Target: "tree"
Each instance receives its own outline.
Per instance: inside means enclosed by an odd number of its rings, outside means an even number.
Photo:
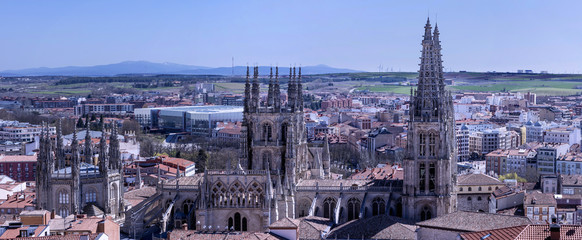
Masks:
[[[85,123],[83,122],[82,118],[79,118],[76,125],[77,128],[81,128],[85,127]]]
[[[199,171],[204,171],[204,170],[209,164],[209,156],[207,152],[203,149],[199,149],[196,161],[196,166],[198,166]]]
[[[133,120],[124,120],[122,124],[121,131],[121,133],[131,132],[135,132],[136,134],[141,133],[141,126],[137,121]]]
[[[96,121],[96,117],[94,113],[93,115],[92,113],[90,121],[92,121],[90,122]]]

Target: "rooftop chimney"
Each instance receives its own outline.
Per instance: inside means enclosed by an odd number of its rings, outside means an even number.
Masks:
[[[550,239],[553,240],[559,240],[560,238],[560,225],[556,223],[554,223],[550,225]]]

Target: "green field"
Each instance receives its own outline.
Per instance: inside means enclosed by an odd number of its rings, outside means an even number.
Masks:
[[[481,81],[478,83],[471,85],[464,85],[466,82],[461,85],[449,87],[454,91],[459,92],[470,91],[493,92],[533,92],[539,95],[570,95],[582,92],[582,89],[576,89],[576,87],[582,86],[582,81],[572,81],[550,80],[491,80],[489,81]]]
[[[357,90],[362,91],[369,90],[367,91],[374,92],[384,92],[388,93],[405,94],[410,94],[410,92],[411,86],[390,85],[372,85],[370,86],[363,86],[356,88]]]

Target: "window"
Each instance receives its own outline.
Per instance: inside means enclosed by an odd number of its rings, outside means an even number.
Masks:
[[[359,218],[359,215],[361,203],[359,199],[355,198],[351,198],[348,202],[348,221]]]
[[[419,148],[419,155],[421,156],[425,156],[426,152],[426,137],[424,133],[420,133],[422,134],[419,134],[419,141],[420,139]]]
[[[478,191],[482,191],[482,187],[478,187]]]
[[[95,203],[96,201],[96,190],[92,188],[90,188],[88,192],[85,195],[85,202],[88,203]]]
[[[429,155],[432,157],[436,156],[436,135],[434,133],[430,133],[429,136]]]
[[[419,188],[421,192],[424,192],[425,190],[425,165],[424,163],[420,163],[419,166]]]
[[[482,199],[482,197],[480,196],[476,199],[479,201],[483,200]]]
[[[472,201],[472,197],[468,197],[467,199],[468,201]]]
[[[428,206],[425,206],[421,211],[420,217],[421,221],[427,220],[431,219],[432,215],[430,210]]]
[[[472,187],[468,187],[468,191],[472,191]]]
[[[434,192],[436,187],[436,178],[435,180],[436,170],[435,165],[434,163],[430,163],[429,166],[429,192]]]
[[[326,198],[323,205],[324,209],[324,218],[328,218],[328,219],[332,220],[334,215],[334,211],[336,206],[336,200],[333,198],[329,197],[327,198]]]
[[[488,188],[488,191],[492,191],[492,187],[490,185]]]
[[[264,123],[263,126],[263,140],[266,141],[272,141],[272,128],[271,124],[267,123]]]
[[[461,187],[460,189],[461,193],[463,191],[463,187]]]
[[[537,215],[539,214],[539,208],[538,207],[534,207],[534,214]]]
[[[383,199],[379,198],[375,198],[372,203],[372,215],[374,216],[378,215],[385,214],[385,206],[386,208],[385,202]]]
[[[68,204],[69,202],[69,196],[68,192],[66,192],[63,190],[58,193],[59,200],[59,204]]]

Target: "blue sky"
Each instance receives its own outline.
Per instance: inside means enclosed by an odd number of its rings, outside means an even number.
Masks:
[[[40,67],[83,66],[113,63],[130,60],[143,60],[155,62],[168,62],[215,67],[230,66],[234,56],[236,65],[254,64],[287,66],[291,64],[304,65],[326,64],[331,66],[378,72],[378,66],[383,65],[385,70],[417,71],[424,23],[429,15],[432,22],[438,21],[443,49],[444,68],[455,70],[484,71],[514,71],[518,69],[547,70],[553,72],[582,72],[582,22],[580,16],[582,1],[397,1],[150,1],[0,1],[0,70]]]

